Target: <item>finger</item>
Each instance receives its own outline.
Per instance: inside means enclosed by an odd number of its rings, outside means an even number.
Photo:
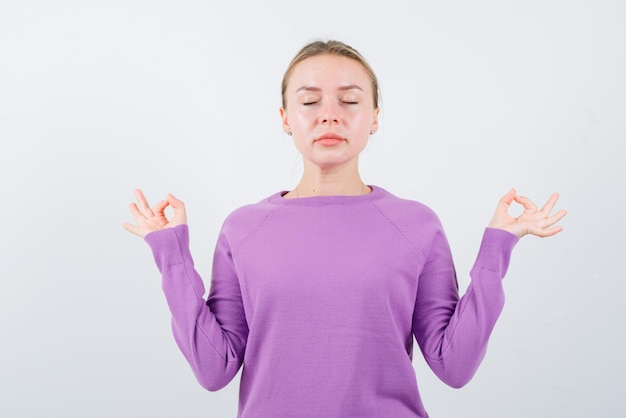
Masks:
[[[167,197],[167,200],[172,207],[174,208],[182,206],[184,206],[184,203],[180,200],[176,198],[173,194],[169,193]]]
[[[522,196],[515,196],[515,201],[520,204],[524,207],[524,211],[528,213],[532,213],[537,211],[537,207],[536,206],[529,198]]]
[[[560,221],[567,213],[565,210],[561,210],[559,211],[553,215],[545,219],[543,223],[545,228],[553,225]]]
[[[136,189],[135,191],[135,195],[138,203],[138,206],[141,212],[147,217],[153,216],[154,215],[145,197],[140,189]]]
[[[531,230],[530,233],[533,235],[543,238],[552,236],[562,231],[564,227],[560,226],[555,226],[555,227],[544,229]]]
[[[560,210],[555,214],[535,224],[530,226],[529,233],[540,237],[547,237],[555,235],[563,230],[563,226],[552,226],[561,220],[567,213],[565,210]]]
[[[178,211],[178,212],[182,211],[183,212],[185,211],[184,204],[182,201],[176,198],[170,193],[167,197],[167,201],[169,205],[173,208],[175,213]]]
[[[176,224],[185,223],[187,222],[186,217],[186,212],[184,204],[182,201],[176,198],[170,193],[167,197],[167,201],[169,205],[173,208],[174,212],[174,217],[172,221]]]
[[[548,214],[551,213],[559,198],[559,194],[557,193],[553,193],[548,200],[544,206],[542,207],[541,212]]]
[[[510,191],[499,200],[497,208],[497,211],[502,211],[506,212],[513,201],[515,197],[516,193],[515,189],[513,187]]]
[[[139,228],[135,225],[125,222],[122,226],[128,231],[140,237],[142,237],[141,233],[139,232]]]
[[[138,207],[135,203],[131,203],[130,205],[129,203],[129,208],[133,217],[137,223],[138,224],[142,222],[140,221],[145,221],[146,218],[144,214],[140,211]]]
[[[152,209],[151,209],[153,213],[158,214],[163,214],[165,209],[169,204],[168,200],[165,199],[160,201],[155,205],[154,205]]]

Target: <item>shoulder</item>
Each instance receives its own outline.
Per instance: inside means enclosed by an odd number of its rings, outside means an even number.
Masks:
[[[256,203],[245,205],[236,209],[229,214],[224,221],[220,235],[226,237],[233,247],[242,243],[250,235],[263,224],[275,207],[270,201],[280,194],[278,193]]]
[[[440,222],[438,217],[434,211],[428,206],[418,201],[398,197],[382,188],[381,199],[377,199],[372,202],[379,212],[391,222],[399,226],[424,228],[430,226],[440,226]]]
[[[411,245],[421,255],[423,260],[427,260],[435,248],[447,247],[445,233],[438,217],[432,209],[426,205],[418,201],[400,198],[386,191],[380,199],[372,202],[379,212],[381,216],[385,218]]]

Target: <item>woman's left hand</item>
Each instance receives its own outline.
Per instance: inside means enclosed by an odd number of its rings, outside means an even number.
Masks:
[[[549,237],[561,232],[563,228],[560,226],[553,226],[565,216],[567,212],[564,210],[560,210],[551,216],[551,213],[559,197],[557,193],[552,194],[545,205],[539,211],[536,205],[529,199],[521,196],[517,196],[515,189],[511,189],[499,202],[494,215],[488,227],[502,229],[517,235],[520,238],[525,235],[530,234],[541,237]],[[509,215],[508,210],[513,201],[517,202],[524,207],[524,211],[516,218]]]

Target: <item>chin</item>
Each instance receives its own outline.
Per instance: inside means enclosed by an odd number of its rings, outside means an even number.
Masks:
[[[329,169],[338,168],[352,164],[356,162],[356,157],[348,158],[345,156],[339,157],[335,157],[327,156],[324,158],[307,158],[310,165],[318,167],[321,169]]]

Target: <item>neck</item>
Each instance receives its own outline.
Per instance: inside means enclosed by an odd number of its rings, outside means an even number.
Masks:
[[[365,185],[360,176],[357,167],[340,169],[327,169],[316,166],[306,167],[305,168],[302,178],[294,190],[288,193],[285,197],[292,198],[319,196],[345,195],[347,196],[367,194],[371,191],[369,187]]]

